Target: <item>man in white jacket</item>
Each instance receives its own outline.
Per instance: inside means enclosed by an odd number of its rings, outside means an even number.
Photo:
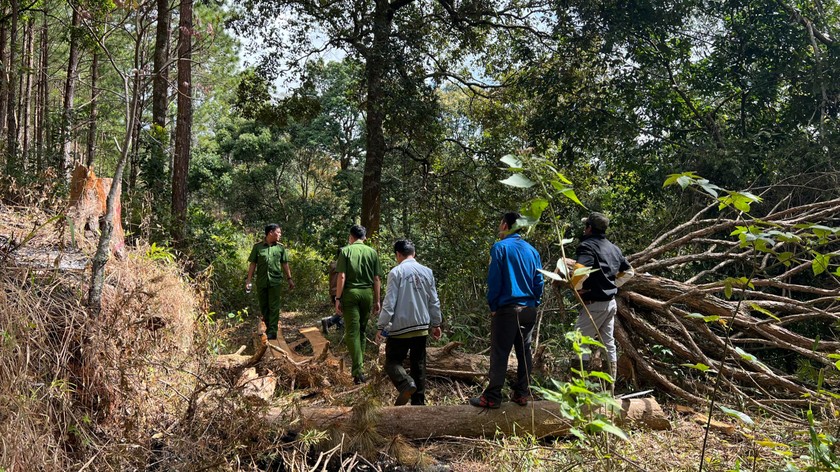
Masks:
[[[378,343],[384,339],[383,330],[390,324],[390,331],[387,335],[385,365],[385,371],[399,392],[394,405],[403,405],[411,401],[411,405],[425,405],[425,378],[426,344],[430,331],[434,339],[440,339],[442,318],[440,304],[432,271],[415,260],[415,246],[410,240],[402,239],[393,244],[398,265],[389,272],[388,276],[386,296],[377,322],[378,330],[376,338]],[[407,355],[410,360],[410,376],[406,371],[402,364]]]

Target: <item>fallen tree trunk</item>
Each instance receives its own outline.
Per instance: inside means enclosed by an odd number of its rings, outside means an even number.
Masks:
[[[558,404],[548,401],[530,402],[526,408],[507,402],[498,410],[481,409],[468,405],[451,405],[384,407],[377,410],[375,428],[378,433],[387,437],[399,435],[411,439],[423,439],[445,436],[476,437],[492,437],[498,433],[507,434],[519,434],[526,432],[539,437],[568,435],[573,423],[560,416]],[[614,418],[614,424],[628,426],[640,426],[656,430],[667,430],[671,428],[669,421],[654,398],[621,400],[622,411]],[[328,430],[335,428],[340,430],[348,426],[352,412],[351,407],[332,407],[328,408],[303,408],[301,412],[304,429]],[[284,420],[277,411],[268,414],[267,421],[285,424]]]

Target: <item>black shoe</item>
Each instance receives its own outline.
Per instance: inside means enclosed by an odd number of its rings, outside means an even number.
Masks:
[[[535,399],[529,394],[524,395],[514,392],[511,396],[511,401],[515,403],[520,406],[527,406],[528,402]]]
[[[359,374],[361,375],[355,376],[353,378],[354,384],[358,385],[366,382],[366,378],[364,374]]]
[[[321,324],[323,333],[326,335],[328,334],[328,330],[330,325],[329,321],[329,317],[327,317],[321,319]]]
[[[478,397],[474,397],[469,399],[469,404],[473,406],[488,409],[496,409],[500,408],[500,403],[492,401],[488,399],[483,395]]]
[[[277,338],[277,334],[275,333],[271,334],[267,334],[267,339],[270,340],[276,340]]]
[[[417,391],[416,383],[411,382],[402,390],[400,392],[395,401],[395,406],[400,406],[404,405],[410,401],[412,395]]]

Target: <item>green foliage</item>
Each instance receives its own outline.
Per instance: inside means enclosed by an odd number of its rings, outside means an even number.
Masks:
[[[551,387],[536,387],[542,397],[558,404],[560,416],[572,422],[571,433],[587,446],[598,447],[598,443],[590,437],[598,433],[607,433],[620,439],[627,440],[626,434],[611,422],[612,413],[620,410],[620,406],[613,398],[609,390],[602,387],[613,383],[614,379],[608,374],[595,371],[586,371],[582,355],[591,353],[590,347],[603,348],[602,343],[583,335],[578,331],[567,332],[565,338],[571,343],[573,352],[577,355],[579,368],[571,368],[574,375],[569,383],[551,379]],[[593,378],[604,383],[592,383]]]

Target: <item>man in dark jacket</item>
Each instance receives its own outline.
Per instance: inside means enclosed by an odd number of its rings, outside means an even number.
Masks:
[[[512,385],[511,401],[525,407],[531,398],[530,387],[530,377],[532,365],[531,337],[537,316],[536,308],[540,302],[544,284],[543,275],[537,270],[542,268],[540,256],[534,247],[522,239],[515,224],[521,216],[514,211],[504,215],[498,229],[499,240],[491,249],[491,258],[487,281],[488,285],[487,299],[490,311],[490,364],[488,385],[481,396],[469,399],[471,405],[484,408],[499,408],[502,400],[502,388],[504,384],[510,350],[515,349],[518,365],[516,382]]]
[[[571,278],[571,287],[577,291],[584,304],[581,308],[575,328],[581,331],[584,335],[600,341],[605,345],[608,356],[610,374],[615,378],[617,355],[614,337],[614,323],[617,307],[614,298],[619,288],[634,275],[633,269],[623,255],[621,250],[606,238],[605,234],[610,220],[602,213],[594,212],[583,220],[585,226],[584,235],[578,248],[575,269],[586,268],[593,269],[588,273],[581,272]],[[589,355],[584,354],[582,359],[589,361]]]

